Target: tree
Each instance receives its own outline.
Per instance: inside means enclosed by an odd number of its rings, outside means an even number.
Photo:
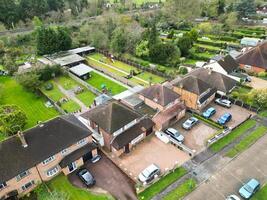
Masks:
[[[251,91],[250,98],[252,98],[255,103],[261,107],[265,109],[266,107],[267,109],[267,89],[255,89]]]
[[[112,37],[110,43],[110,47],[113,52],[118,53],[123,53],[125,52],[127,40],[124,29],[120,28],[116,28],[118,29],[115,29],[112,35]]]
[[[217,11],[218,15],[220,15],[224,13],[225,11],[225,0],[218,0],[218,10]]]
[[[190,30],[189,35],[192,40],[192,41],[196,42],[199,36],[199,34],[197,30],[193,28],[192,30],[191,28],[191,32]]]
[[[19,84],[20,84],[26,89],[30,91],[34,92],[40,87],[42,82],[39,80],[40,76],[41,75],[39,75],[35,72],[26,72],[28,73],[16,74],[16,79]]]
[[[148,41],[146,40],[144,40],[140,42],[136,47],[135,54],[139,57],[143,58],[147,58],[149,55]]]
[[[18,106],[14,105],[3,105],[1,106],[0,107],[0,131],[9,135],[12,135],[23,129],[26,124],[27,119],[26,115]]]
[[[18,10],[17,1],[15,0],[0,0],[0,21],[9,29],[14,27],[14,23],[15,25],[19,20]]]
[[[189,52],[190,49],[192,48],[193,42],[191,38],[188,34],[184,34],[184,36],[178,39],[177,43],[176,41],[178,47],[179,47],[180,50],[183,57],[187,56]]]
[[[229,26],[227,27],[232,27],[238,23],[238,14],[236,12],[232,12],[228,14],[227,13],[227,17],[225,21],[225,25]]]
[[[63,11],[64,9],[64,0],[47,0],[48,6],[50,11],[51,10],[58,11],[58,10]]]
[[[200,33],[205,33],[206,34],[211,33],[212,29],[212,27],[211,23],[207,22],[202,22],[204,23],[200,23],[198,26],[198,29],[202,32]]]
[[[26,20],[24,19],[28,18],[32,19],[35,16],[40,16],[44,14],[48,11],[48,5],[47,0],[21,0],[19,4],[20,14],[21,19]]]
[[[256,11],[256,7],[255,0],[241,0],[237,5],[235,10],[239,13],[238,14],[239,18],[246,17],[250,15],[255,13]]]

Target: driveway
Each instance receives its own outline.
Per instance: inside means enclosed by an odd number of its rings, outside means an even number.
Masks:
[[[232,115],[232,119],[226,125],[229,127],[233,128],[235,127],[244,121],[251,115],[255,115],[256,114],[246,109],[236,105],[232,105],[231,108],[227,108],[216,104],[215,103],[211,103],[209,106],[209,107],[213,107],[216,109],[216,113],[210,118],[215,121],[216,121],[224,114],[228,112],[229,113]]]
[[[238,191],[242,184],[251,178],[255,178],[259,180],[262,184],[266,183],[267,179],[267,143],[267,135],[265,135],[252,146],[247,150],[231,161],[224,167],[205,182],[200,185],[200,186],[184,199],[189,200],[202,200],[206,199],[211,200],[224,200],[227,195],[234,194],[238,195]]]
[[[188,113],[186,113],[186,116],[178,122],[172,126],[174,128],[178,130],[185,138],[184,144],[190,148],[196,150],[197,153],[199,153],[204,150],[206,149],[206,142],[209,138],[215,134],[216,131],[217,130],[200,121],[199,122],[199,123],[194,126],[191,130],[186,130],[182,128],[182,124],[189,118],[192,116]]]
[[[255,89],[262,89],[267,88],[267,81],[256,77],[251,77],[252,79],[252,81],[248,84]]]
[[[99,151],[102,158],[98,163],[92,164],[91,162],[87,162],[84,167],[86,167],[92,174],[96,180],[96,184],[92,189],[96,191],[98,187],[108,192],[117,199],[120,200],[137,200],[136,194],[135,191],[135,186],[134,188],[135,183],[124,173],[108,158],[103,153]],[[72,183],[74,185],[78,187],[86,187],[75,173],[71,173],[73,174],[69,175],[69,179]]]

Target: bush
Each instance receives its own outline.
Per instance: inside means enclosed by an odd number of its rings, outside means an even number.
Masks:
[[[186,67],[180,67],[179,70],[179,74],[180,74],[184,75],[188,73],[188,71]]]
[[[258,75],[258,77],[262,77],[263,79],[263,77],[267,77],[267,72],[259,72]]]
[[[166,72],[166,68],[162,66],[157,66],[156,70],[157,68],[157,71],[164,73]]]

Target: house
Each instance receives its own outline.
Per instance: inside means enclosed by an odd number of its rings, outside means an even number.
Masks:
[[[197,69],[192,71],[187,75],[192,75],[205,82],[209,85],[216,88],[217,92],[218,93],[222,95],[228,94],[229,93],[235,88],[238,83],[237,81],[221,73],[214,71],[210,69],[200,68]]]
[[[176,79],[170,82],[172,83],[173,89],[177,94],[181,95],[181,99],[184,101],[186,106],[191,109],[199,111],[201,110],[215,98],[215,95],[217,91],[215,87],[214,87],[202,80],[193,75],[189,75],[182,79]]]
[[[131,109],[125,105],[118,101],[112,100],[98,106],[82,114],[81,117],[88,121],[88,124],[92,129],[95,132],[100,136],[98,137],[103,137],[104,143],[104,149],[108,152],[112,152],[118,156],[122,155],[124,153],[129,153],[134,145],[135,145],[142,140],[147,136],[153,132],[153,128],[154,124],[152,120]]]
[[[70,68],[69,71],[76,76],[84,80],[85,80],[91,77],[90,72],[94,71],[93,70],[92,68],[82,63],[80,64],[79,64],[75,66]]]
[[[139,97],[146,105],[155,110],[157,110],[157,112],[153,117],[152,119],[155,124],[156,129],[161,130],[167,128],[180,119],[185,115],[186,108],[183,101],[181,100],[180,95],[176,93],[170,89],[160,84],[156,84],[146,88],[139,93]]]
[[[240,67],[241,68],[247,71],[251,71],[257,73],[267,71],[267,42],[265,41],[257,46],[246,51],[236,58],[236,61],[239,63]]]
[[[207,64],[203,66],[203,67],[207,69],[211,69],[211,70],[225,75],[239,82],[240,81],[240,77],[236,76],[236,71],[240,70],[239,69],[239,64],[229,55],[225,56],[215,57],[217,58],[216,60],[212,60]]]
[[[65,116],[61,116],[46,122],[24,132],[20,132],[16,135],[5,140],[0,143],[0,199],[4,199],[13,196],[22,196],[34,189],[39,184],[44,181],[48,181],[58,174],[62,172],[66,175],[73,172],[93,156],[97,154],[97,146],[92,141],[91,133],[74,115],[69,115]]]
[[[243,46],[248,47],[246,46],[254,47],[258,45],[262,40],[258,38],[252,38],[244,37],[243,39],[242,37],[240,44]]]

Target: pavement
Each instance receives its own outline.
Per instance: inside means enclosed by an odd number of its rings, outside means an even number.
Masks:
[[[267,88],[267,80],[265,80],[252,76],[251,77],[252,81],[248,84],[255,89],[263,89]]]
[[[224,200],[227,195],[234,194],[238,195],[238,191],[241,186],[247,181],[251,178],[255,178],[259,180],[263,185],[267,180],[267,147],[267,134],[260,139],[252,146],[244,152],[234,159],[229,162],[208,179],[204,182],[195,190],[184,199],[189,200],[201,200],[205,199],[214,200]]]

